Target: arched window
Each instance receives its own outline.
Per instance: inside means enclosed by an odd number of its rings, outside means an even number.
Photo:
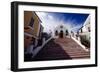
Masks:
[[[58,31],[56,29],[55,34],[56,37],[58,35]]]
[[[66,30],[66,35],[68,35],[68,30]]]
[[[61,38],[63,38],[63,30],[61,30],[59,36]]]

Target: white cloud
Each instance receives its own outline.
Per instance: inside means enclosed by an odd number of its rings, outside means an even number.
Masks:
[[[49,19],[53,20],[53,16],[52,15],[48,15],[48,19]]]
[[[47,13],[43,12],[36,12],[37,15],[42,17],[46,17],[47,15]]]
[[[71,30],[75,31],[81,27],[81,25],[77,25],[76,27],[75,22],[74,20],[68,20],[65,22],[63,21],[63,17],[60,19],[62,20],[60,20],[56,18],[53,17],[55,16],[48,14],[50,13],[42,12],[36,12],[38,16],[39,16],[42,21],[42,24],[44,28],[44,32],[52,32],[50,31],[54,32],[54,30],[58,25],[65,24],[67,28],[69,31],[70,33]]]
[[[71,29],[72,31],[76,32],[83,26],[81,25],[78,24],[78,25],[72,27]]]

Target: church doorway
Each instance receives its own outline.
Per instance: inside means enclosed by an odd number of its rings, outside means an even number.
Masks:
[[[61,30],[59,34],[59,38],[63,38],[63,31]]]

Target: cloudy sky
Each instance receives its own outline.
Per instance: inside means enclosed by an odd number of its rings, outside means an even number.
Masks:
[[[50,12],[36,12],[37,14],[40,18],[42,22],[43,28],[44,26],[44,32],[49,32],[54,30],[57,26],[62,24],[66,25],[69,31],[74,30],[72,31],[76,31],[80,28],[81,28],[87,18],[89,14],[81,14],[77,13],[79,14],[73,13],[64,13]]]

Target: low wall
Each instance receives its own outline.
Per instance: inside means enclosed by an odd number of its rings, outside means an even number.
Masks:
[[[53,37],[49,38],[48,40],[45,40],[45,38],[43,38],[43,42],[42,46],[40,46],[33,50],[32,54],[32,58],[33,58],[38,54],[41,49],[42,51],[42,49],[52,38]]]

